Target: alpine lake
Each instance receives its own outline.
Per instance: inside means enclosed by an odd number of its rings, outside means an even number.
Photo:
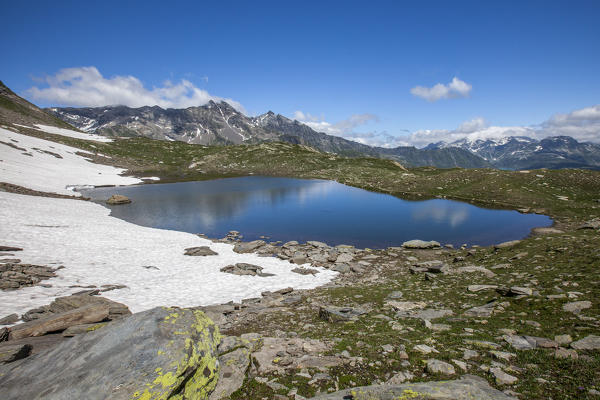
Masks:
[[[94,188],[81,190],[82,194],[110,208],[112,216],[142,226],[204,234],[212,238],[224,237],[231,230],[239,231],[247,241],[266,237],[273,241],[322,241],[331,246],[342,244],[353,245],[360,248],[383,248],[400,245],[411,239],[432,240],[456,246],[464,244],[485,246],[526,237],[532,228],[552,226],[553,220],[545,215],[523,214],[518,211],[480,208],[466,203],[443,199],[408,201],[389,195],[366,191],[332,181],[253,176],[247,177],[176,183]],[[114,194],[125,195],[133,201],[129,204],[109,206],[103,202]]]

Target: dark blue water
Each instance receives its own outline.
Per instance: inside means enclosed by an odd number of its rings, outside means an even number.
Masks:
[[[552,220],[546,216],[520,213],[515,211],[485,209],[459,202],[439,199],[420,201],[407,201],[388,195],[375,193],[324,180],[308,180],[251,176],[207,181],[92,189],[83,193],[96,200],[107,199],[113,194],[123,194],[134,201],[129,205],[110,206],[113,216],[144,226],[205,234],[214,238],[223,237],[230,230],[240,231],[246,240],[254,240],[265,234],[273,240],[322,241],[331,245],[350,244],[359,247],[380,248],[399,245],[410,239],[435,240],[443,244],[487,245],[526,237],[532,227],[551,226]]]

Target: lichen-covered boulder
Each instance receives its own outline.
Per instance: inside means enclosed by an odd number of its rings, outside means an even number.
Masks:
[[[446,381],[426,382],[397,385],[377,385],[365,387],[358,387],[315,397],[314,400],[339,400],[349,398],[356,400],[391,400],[406,399],[423,400],[427,399],[448,400],[516,400],[515,398],[507,395],[491,387],[485,379],[471,375],[466,375],[459,379]]]
[[[218,329],[202,311],[173,308],[155,308],[111,323],[96,331],[70,339],[47,351],[0,367],[0,391],[3,400],[30,399],[64,400],[68,399],[165,400],[206,399],[217,385],[218,373],[217,348],[221,339]]]

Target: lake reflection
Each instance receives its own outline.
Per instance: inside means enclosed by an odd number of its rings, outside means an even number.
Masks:
[[[330,181],[263,177],[243,177],[208,181],[93,189],[83,193],[97,200],[104,200],[116,193],[131,197],[133,204],[110,207],[114,216],[144,226],[206,234],[210,237],[222,237],[230,230],[239,230],[244,236],[244,240],[253,240],[264,234],[275,240],[320,240],[332,245],[345,243],[363,247],[378,248],[397,245],[409,239],[437,240],[442,243],[487,245],[526,236],[532,227],[551,225],[552,221],[547,216],[523,214],[514,211],[482,209],[465,203],[446,200],[406,201],[391,196],[361,190]]]

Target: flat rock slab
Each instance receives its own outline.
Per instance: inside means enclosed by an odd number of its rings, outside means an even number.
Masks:
[[[600,336],[590,335],[582,339],[571,343],[570,346],[575,349],[580,350],[600,350]]]
[[[220,338],[217,328],[201,311],[161,307],[135,314],[130,317],[116,321],[99,330],[64,341],[52,349],[0,367],[0,392],[3,400],[18,400],[41,399],[52,400],[81,399],[98,400],[103,399],[122,400],[136,398],[150,399],[167,398],[177,395],[187,399],[206,398],[216,385],[217,375],[217,348]]]
[[[429,249],[441,247],[440,243],[436,241],[411,240],[410,241],[404,242],[401,247],[412,249]]]
[[[582,310],[586,309],[591,308],[592,304],[590,301],[575,301],[577,302],[572,302],[564,304],[562,308],[563,310],[567,312],[571,312],[577,314],[581,312]]]
[[[262,240],[254,240],[256,241],[238,243],[235,245],[233,251],[237,253],[247,253],[252,252],[256,250],[265,245],[266,245],[266,242]]]
[[[28,344],[12,344],[9,342],[0,343],[0,364],[12,362],[26,357],[31,353],[32,346]]]
[[[209,256],[218,255],[218,253],[210,249],[210,247],[206,246],[198,246],[200,247],[196,247],[186,248],[185,251],[184,255],[193,256]]]
[[[274,274],[266,273],[262,272],[263,268],[259,266],[251,264],[245,263],[237,263],[234,265],[229,265],[220,269],[221,272],[229,273],[231,274],[243,276],[254,276],[265,277],[274,276]]]
[[[471,375],[465,375],[457,380],[431,382],[413,383],[398,385],[378,385],[363,387],[357,387],[315,397],[312,399],[319,400],[340,400],[344,399],[361,400],[382,400],[415,399],[458,400],[515,400],[515,398],[507,395],[493,388],[482,378]]]
[[[331,322],[337,322],[352,321],[357,320],[359,316],[365,314],[367,311],[360,308],[348,307],[321,306],[319,310],[319,317],[324,320]]]

